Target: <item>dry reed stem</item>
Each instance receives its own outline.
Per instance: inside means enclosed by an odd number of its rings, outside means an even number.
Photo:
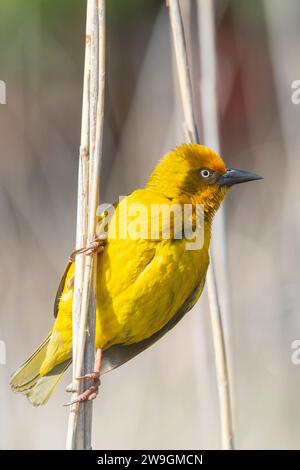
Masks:
[[[88,150],[80,153],[78,189],[78,202],[76,248],[79,248],[90,245],[95,238],[96,230],[96,212],[99,201],[99,185],[102,149],[104,110],[105,56],[105,0],[87,0],[86,52],[84,78],[81,147]],[[77,398],[82,386],[77,379],[85,373],[93,371],[94,353],[96,291],[96,265],[97,257],[94,252],[76,256],[73,308],[73,380],[76,390],[72,397],[72,401]],[[91,404],[76,403],[71,405],[66,449],[91,449],[92,411]],[[88,165],[84,160],[87,155]]]
[[[208,295],[209,301],[215,358],[218,391],[221,423],[221,427],[222,445],[223,449],[233,449],[233,437],[231,403],[229,389],[229,380],[222,319],[219,303],[217,286],[212,259],[211,265],[208,271],[207,276]],[[183,24],[181,12],[178,0],[168,0],[171,28],[177,66],[177,70],[187,135],[189,142],[199,143],[199,140],[193,107],[192,90],[186,46]],[[210,107],[207,114],[203,115],[203,121],[205,121],[206,134],[211,135],[217,127],[216,100],[214,91],[214,96]],[[210,33],[205,39],[205,44],[202,40],[201,48],[205,48],[208,41],[212,41],[213,36]],[[210,127],[209,120],[214,119],[213,128]],[[216,142],[219,141],[215,138],[216,132],[214,136]],[[199,1],[205,3],[206,0]],[[214,55],[214,43],[213,45],[213,51]]]

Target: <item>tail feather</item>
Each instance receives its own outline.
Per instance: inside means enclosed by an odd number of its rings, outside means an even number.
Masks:
[[[10,382],[11,387],[13,391],[20,392],[24,392],[32,387],[37,381],[39,377],[39,370],[46,356],[47,347],[51,336],[51,330],[48,335],[36,350],[29,358],[12,376]]]
[[[29,400],[34,406],[38,406],[46,404],[53,392],[57,384],[64,374],[70,365],[72,361],[68,360],[58,365],[48,374],[44,376],[40,376],[32,388],[29,389],[25,392]]]
[[[39,372],[42,364],[46,356],[47,348],[51,335],[51,331],[45,339],[33,354],[11,377],[10,384],[13,391],[25,394],[33,405],[38,406],[46,403],[49,399],[55,387],[71,363],[70,359],[54,367],[47,375],[43,376]]]

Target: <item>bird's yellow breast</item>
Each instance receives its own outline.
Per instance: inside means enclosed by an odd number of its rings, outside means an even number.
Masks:
[[[121,343],[126,344],[138,342],[151,336],[165,325],[176,313],[194,289],[198,286],[205,276],[208,265],[208,234],[201,249],[193,250],[187,250],[187,239],[162,239],[161,229],[157,241],[146,237],[137,239],[133,239],[128,236],[123,239],[117,237],[111,238],[109,233],[108,243],[98,265],[97,321],[96,336],[96,346],[104,348],[109,345]],[[150,213],[151,205],[162,201],[148,191],[140,190],[127,198],[126,203],[130,213],[130,207],[138,201],[149,208],[148,217],[148,228],[150,233],[150,224],[153,219]],[[121,203],[116,211],[115,218],[122,210]],[[136,214],[126,223],[136,222]],[[143,215],[139,228],[143,222]]]

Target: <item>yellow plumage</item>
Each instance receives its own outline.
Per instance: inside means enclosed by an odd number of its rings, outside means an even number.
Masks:
[[[214,213],[218,208],[228,188],[226,185],[219,185],[217,179],[226,172],[225,164],[215,153],[206,147],[195,145],[183,145],[166,155],[156,167],[144,189],[135,191],[120,202],[113,217],[109,223],[108,240],[103,252],[98,255],[96,329],[95,347],[102,349],[111,362],[104,371],[119,365],[147,347],[163,333],[170,328],[191,308],[201,294],[209,261],[209,250],[211,223]],[[57,317],[52,330],[35,354],[12,376],[11,385],[14,390],[27,394],[30,400],[36,405],[46,403],[57,382],[69,364],[72,353],[72,310],[74,263],[69,263],[66,269],[57,305]],[[139,227],[136,226],[137,220],[136,208],[140,205],[149,209],[156,204],[172,205],[177,204],[181,207],[186,204],[204,204],[204,245],[198,250],[186,250],[187,239],[175,239],[175,225],[171,226],[171,238],[165,239],[163,231],[163,221],[156,229],[156,239],[151,239],[149,228],[154,220],[150,210],[144,217],[139,214]],[[129,216],[126,225],[126,237],[120,238],[121,225],[124,220],[125,208]],[[129,236],[128,231],[132,234],[138,227],[144,236],[134,240]],[[198,173],[204,168],[212,172],[210,180]]]

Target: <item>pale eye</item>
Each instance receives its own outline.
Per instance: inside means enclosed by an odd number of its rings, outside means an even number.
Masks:
[[[211,176],[212,172],[208,169],[204,168],[205,169],[200,170],[200,173],[203,178],[209,178]]]

